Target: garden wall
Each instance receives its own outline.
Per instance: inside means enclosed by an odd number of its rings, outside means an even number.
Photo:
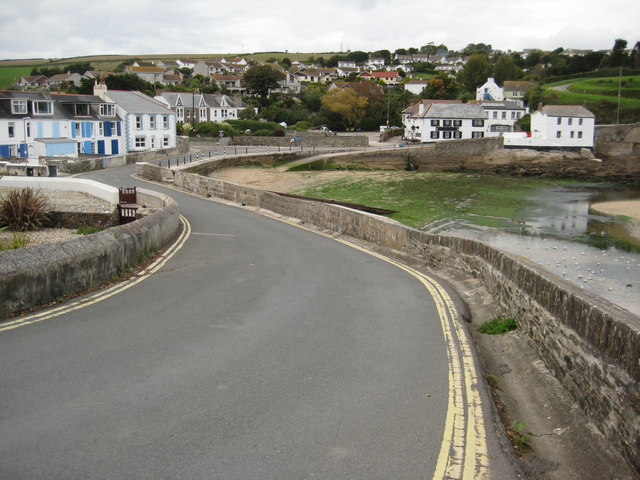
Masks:
[[[640,123],[634,123],[632,124],[606,125],[598,125],[595,129],[595,149],[597,157],[607,159],[634,160],[638,161],[640,158]]]
[[[499,315],[517,317],[521,331],[589,419],[639,472],[640,469],[640,318],[545,271],[535,265],[477,241],[427,234],[385,218],[333,205],[289,198],[182,171],[173,171],[174,185],[207,197],[212,196],[299,219],[304,223],[379,245],[424,261],[431,267],[453,269],[459,276],[479,278],[493,296]],[[152,179],[163,178],[162,168],[148,164],[138,164],[137,175]]]
[[[19,249],[0,252],[0,318],[48,302],[54,299],[93,287],[108,281],[125,267],[135,265],[145,253],[152,252],[164,245],[178,234],[180,226],[177,203],[168,196],[138,188],[138,201],[157,210],[131,223],[110,228],[100,232],[56,243],[31,246]]]

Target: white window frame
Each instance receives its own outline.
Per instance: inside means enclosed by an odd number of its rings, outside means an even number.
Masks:
[[[146,148],[146,137],[144,136],[136,136],[135,139],[135,147],[138,148]]]
[[[54,112],[53,102],[47,101],[38,100],[34,100],[32,104],[33,108],[33,115],[52,115]],[[45,105],[47,106],[46,111],[41,111],[41,107],[44,107]]]
[[[170,137],[168,136],[164,136],[163,139],[163,147],[169,147],[170,143]]]
[[[104,136],[104,123],[100,121],[99,123],[98,121],[98,136]]]
[[[8,137],[11,138],[15,138],[16,127],[16,123],[14,122],[8,122]]]
[[[168,129],[169,129],[170,122],[169,121],[169,117],[168,115],[164,115],[163,118],[163,129],[167,130]]]
[[[151,130],[155,130],[156,128],[156,118],[154,115],[150,115],[149,118],[149,127]]]
[[[28,112],[27,100],[13,99],[12,98],[11,105],[11,110],[12,114],[27,114]]]
[[[100,115],[105,116],[115,116],[116,114],[116,110],[115,105],[111,104],[100,104]]]
[[[142,130],[144,125],[143,116],[141,115],[136,115],[135,118],[135,129],[138,130]]]

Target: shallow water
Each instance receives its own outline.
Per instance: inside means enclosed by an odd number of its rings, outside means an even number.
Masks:
[[[640,316],[640,251],[630,252],[614,246],[610,246],[613,232],[625,230],[623,220],[603,215],[589,213],[589,205],[604,201],[640,198],[640,190],[616,186],[586,185],[578,187],[546,187],[538,190],[527,199],[531,202],[515,219],[508,219],[512,227],[500,228],[480,226],[466,221],[452,220],[423,228],[428,232],[476,239],[510,253],[526,258],[551,272]]]

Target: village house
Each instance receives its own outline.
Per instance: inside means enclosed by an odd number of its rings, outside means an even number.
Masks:
[[[398,71],[387,71],[383,72],[363,72],[358,76],[365,79],[375,80],[379,80],[388,85],[396,85],[400,83],[400,77]]]
[[[416,95],[420,95],[424,89],[428,85],[428,81],[423,79],[409,79],[404,85],[405,90],[410,92]]]
[[[522,100],[531,84],[531,82],[527,81],[505,81],[503,86],[503,90],[505,99],[512,100]]]
[[[82,75],[75,73],[68,72],[66,73],[54,75],[46,81],[46,85],[51,88],[60,88],[63,84],[72,85],[79,87],[81,84]]]
[[[194,93],[184,92],[164,92],[154,98],[176,113],[176,120],[182,123],[215,122],[220,123],[225,121],[238,119],[240,112],[249,106],[243,101],[239,99],[235,99],[227,95]]]
[[[105,101],[115,103],[117,116],[122,120],[123,126],[124,143],[126,152],[143,151],[176,147],[177,142],[176,131],[176,114],[164,104],[137,91],[126,91],[108,90],[104,82],[94,85],[94,94],[98,96]]]
[[[521,103],[505,100],[503,101],[479,101],[471,102],[482,106],[487,114],[486,131],[486,136],[497,136],[501,135],[505,132],[512,132],[517,130],[517,121],[528,113],[528,109],[524,107]]]
[[[503,90],[494,80],[494,78],[488,78],[484,84],[477,88],[476,93],[476,100],[481,101],[501,101],[505,99],[504,95]]]
[[[365,64],[365,68],[368,70],[379,70],[384,68],[385,64],[385,59],[383,58],[369,58]]]
[[[57,156],[76,157],[80,154],[90,154],[111,155],[123,152],[123,129],[120,120],[116,114],[116,107],[114,103],[93,95],[80,95],[50,94],[38,92],[18,92],[0,91],[0,157],[10,157],[21,158],[26,160]]]
[[[486,119],[487,115],[482,106],[477,104],[464,103],[454,100],[423,100],[401,112],[405,131],[405,138],[410,141],[425,143],[471,138],[481,138],[485,136],[486,130]]]
[[[46,87],[48,79],[46,76],[40,75],[33,76],[28,76],[20,77],[13,85],[19,88],[37,88]]]
[[[504,133],[504,145],[508,148],[545,148],[576,149],[585,148],[592,149],[594,145],[595,131],[595,115],[583,106],[575,105],[550,105],[544,106],[540,105],[537,111],[531,113],[531,130],[530,134],[522,132]]]
[[[242,94],[246,89],[243,85],[242,81],[244,77],[235,75],[211,75],[210,77],[211,81],[215,83],[218,87],[224,91],[229,93],[233,93]]]

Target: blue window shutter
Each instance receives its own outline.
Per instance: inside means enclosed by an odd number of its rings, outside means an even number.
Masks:
[[[83,153],[90,154],[91,154],[91,148],[92,142],[90,141],[84,141],[83,144]]]
[[[26,145],[24,144],[20,144],[19,147],[19,157],[21,158],[25,158],[26,156]]]
[[[4,157],[8,157],[9,155],[9,145],[0,145],[0,156]]]
[[[111,137],[112,133],[112,131],[111,122],[104,122],[104,136],[107,137]]]
[[[117,122],[117,135],[120,136],[122,135],[121,130],[121,122]]]
[[[91,126],[90,122],[83,122],[82,125],[82,136],[86,138],[91,137]]]
[[[111,141],[112,147],[111,147],[112,149],[111,154],[114,155],[118,154],[119,152],[118,144],[118,140],[114,139]]]
[[[72,138],[76,138],[76,122],[71,121],[71,136]]]
[[[98,140],[97,144],[98,154],[105,154],[105,141],[103,140]]]
[[[39,138],[43,138],[44,136],[44,123],[40,121],[38,122],[37,123],[37,133]]]

